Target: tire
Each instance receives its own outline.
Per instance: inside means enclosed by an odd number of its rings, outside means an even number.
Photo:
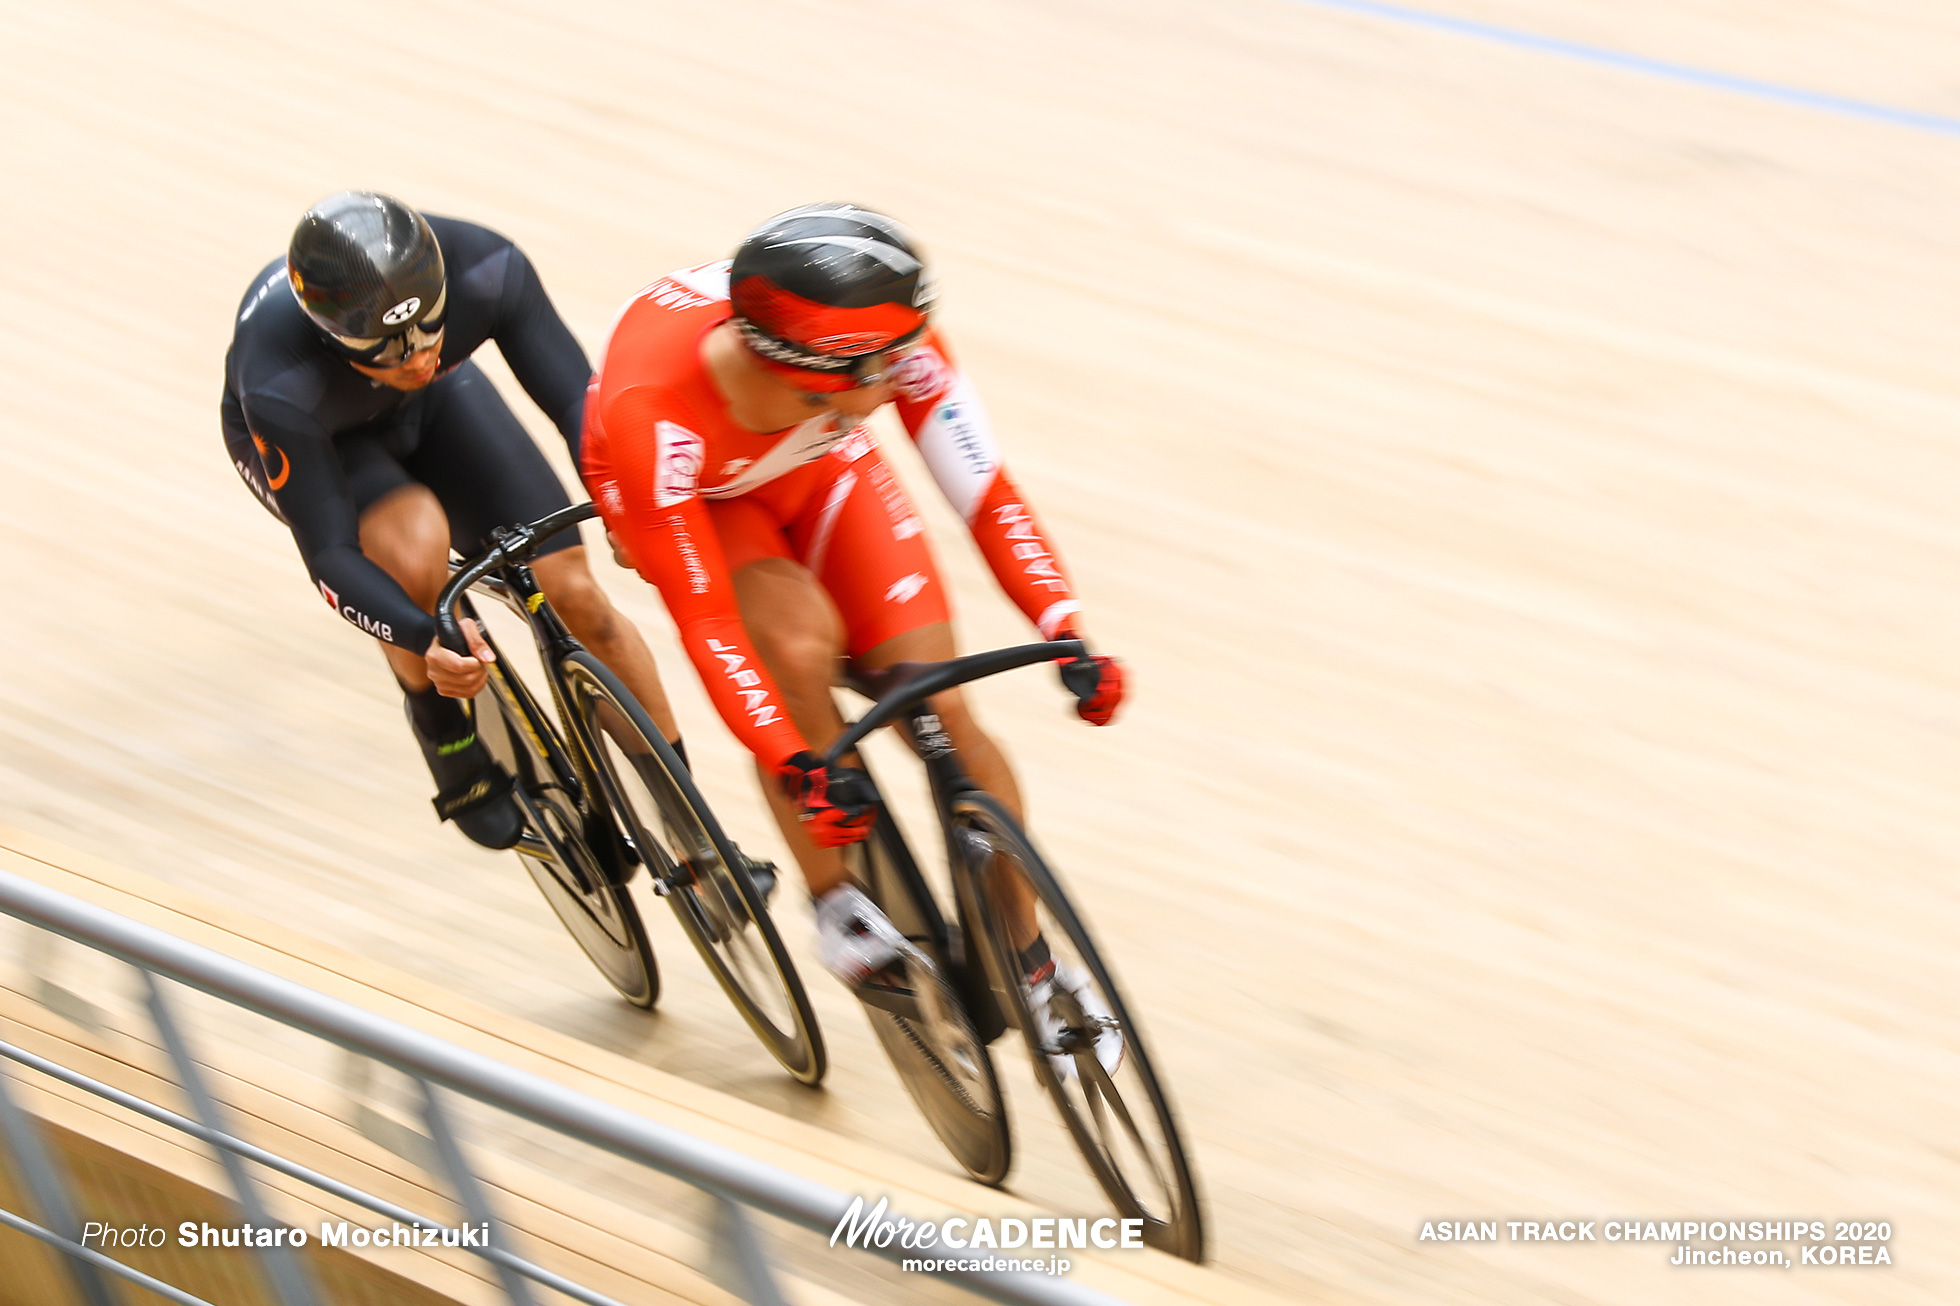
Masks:
[[[1141,1218],[1145,1243],[1195,1262],[1203,1258],[1204,1238],[1197,1190],[1170,1104],[1153,1069],[1141,1033],[1079,915],[1015,821],[991,795],[971,791],[952,800],[954,834],[966,858],[965,906],[981,915],[994,985],[1014,1023],[1022,1030],[1036,1078],[1054,1102],[1092,1174],[1122,1218]],[[1050,1045],[1031,1014],[1031,995],[1006,925],[1012,874],[1016,871],[1032,891],[1042,932],[1057,963],[1080,972],[1123,1037],[1125,1052],[1114,1073],[1106,1072],[1097,1057],[1095,1039],[1081,1034],[1106,1023],[1085,1015],[1070,996],[1057,997],[1064,1026],[1060,1038]],[[1059,1070],[1053,1057],[1065,1057],[1074,1074]]]
[[[827,1070],[826,1054],[814,1011],[765,904],[747,874],[734,869],[739,859],[687,773],[641,706],[597,658],[582,649],[565,657],[560,668],[601,784],[631,846],[718,983],[771,1055],[798,1081],[814,1086]]]
[[[621,996],[636,1007],[651,1008],[659,996],[659,972],[641,919],[619,876],[606,871],[614,850],[594,851],[587,840],[587,803],[563,786],[527,727],[512,724],[492,684],[473,700],[477,730],[490,754],[515,777],[514,794],[526,816],[527,832],[515,851],[554,912],[588,958]],[[546,729],[550,728],[514,675],[505,681]],[[492,676],[506,676],[499,663]]]
[[[868,839],[854,847],[853,874],[867,894],[931,964],[931,974],[902,962],[901,987],[916,995],[914,1016],[879,1006],[873,997],[861,992],[868,1019],[900,1079],[934,1133],[968,1174],[983,1183],[998,1186],[1012,1166],[1010,1123],[987,1044],[976,1032],[966,1009],[946,979],[950,972],[937,938],[937,914],[916,902],[912,882],[897,869],[901,859],[909,862],[887,812],[881,811]]]

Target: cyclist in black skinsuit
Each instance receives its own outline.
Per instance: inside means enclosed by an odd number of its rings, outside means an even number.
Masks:
[[[227,359],[222,421],[231,462],[264,505],[291,528],[311,578],[335,612],[378,640],[405,694],[409,720],[438,784],[437,810],[482,845],[508,848],[521,833],[521,816],[460,702],[484,686],[488,648],[469,622],[473,657],[458,656],[437,644],[431,608],[447,574],[448,549],[476,553],[493,527],[537,519],[571,502],[547,462],[470,355],[493,339],[516,378],[567,440],[575,465],[590,365],[519,248],[487,228],[454,219],[421,216],[390,196],[343,191],[317,204],[298,224],[289,254],[264,268],[241,302]],[[534,565],[541,586],[572,632],[617,673],[669,737],[678,737],[651,653],[594,582],[574,532],[541,549]]]

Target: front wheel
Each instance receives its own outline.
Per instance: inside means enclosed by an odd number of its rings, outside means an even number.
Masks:
[[[587,826],[578,797],[561,783],[553,759],[539,749],[552,732],[515,676],[502,682],[534,720],[514,727],[493,683],[472,703],[476,726],[487,750],[516,779],[513,793],[525,815],[527,827],[515,851],[558,918],[593,964],[622,997],[635,1006],[651,1009],[660,993],[658,972],[644,926],[625,887],[607,872],[587,840]],[[503,678],[502,665],[493,664],[492,677]]]
[[[868,837],[849,851],[854,878],[912,945],[912,952],[858,992],[874,1031],[905,1088],[934,1132],[968,1174],[984,1184],[1000,1184],[1010,1169],[1012,1154],[1009,1121],[988,1047],[948,978],[950,960],[940,942],[945,931],[936,908],[918,896],[926,892],[887,812],[881,812]]]
[[[985,916],[991,975],[1015,1023],[1022,1029],[1036,1078],[1054,1102],[1089,1169],[1122,1218],[1141,1219],[1146,1243],[1195,1262],[1203,1257],[1203,1230],[1194,1179],[1181,1143],[1173,1111],[1153,1069],[1140,1032],[1086,928],[1054,876],[1013,819],[991,795],[972,791],[953,799],[954,838],[968,874],[972,906]],[[1017,939],[1016,921],[1036,926],[1055,967],[1044,983],[1045,1003],[1037,1000],[1020,952],[1033,938]]]
[[[814,1086],[826,1072],[826,1056],[814,1011],[765,904],[689,775],[642,707],[595,656],[582,650],[568,654],[561,667],[575,712],[586,733],[599,780],[624,827],[622,833],[730,1001],[770,1052],[797,1081]]]

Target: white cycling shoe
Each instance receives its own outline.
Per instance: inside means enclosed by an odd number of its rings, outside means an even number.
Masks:
[[[846,884],[827,892],[815,902],[820,959],[828,971],[849,986],[856,987],[899,958],[907,942],[878,907],[854,885]]]
[[[1122,1062],[1127,1046],[1120,1026],[1110,1013],[1086,971],[1074,966],[1059,965],[1050,961],[1029,979],[1029,1004],[1042,1044],[1052,1048],[1074,1048],[1088,1030],[1093,1029],[1094,1052],[1105,1073],[1113,1077]],[[1071,1050],[1049,1052],[1050,1065],[1065,1085],[1075,1083],[1079,1076],[1077,1060]]]

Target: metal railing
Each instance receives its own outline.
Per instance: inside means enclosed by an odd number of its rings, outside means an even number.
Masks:
[[[431,1150],[470,1226],[485,1229],[483,1245],[468,1249],[488,1262],[511,1306],[532,1306],[534,1282],[591,1306],[623,1306],[612,1298],[564,1278],[516,1254],[462,1148],[440,1087],[675,1178],[712,1195],[717,1206],[712,1248],[740,1281],[730,1287],[753,1306],[779,1306],[783,1299],[750,1207],[827,1236],[836,1228],[854,1199],[836,1190],[406,1026],[19,876],[0,870],[0,911],[134,966],[141,976],[145,1008],[193,1114],[187,1117],[0,1040],[0,1139],[14,1158],[41,1221],[0,1209],[0,1225],[34,1237],[64,1252],[75,1288],[87,1306],[114,1306],[104,1274],[121,1277],[183,1306],[211,1304],[87,1246],[65,1176],[32,1117],[12,1097],[6,1062],[17,1063],[200,1140],[215,1149],[244,1221],[260,1228],[274,1227],[248,1161],[414,1228],[454,1229],[244,1141],[231,1133],[158,979],[164,977],[391,1067],[414,1080]],[[1064,1280],[1019,1272],[939,1269],[933,1275],[991,1300],[1023,1306],[1121,1306],[1113,1297]],[[301,1258],[285,1247],[254,1247],[279,1306],[325,1306]],[[855,1250],[898,1262],[907,1255],[894,1239],[890,1247]]]

